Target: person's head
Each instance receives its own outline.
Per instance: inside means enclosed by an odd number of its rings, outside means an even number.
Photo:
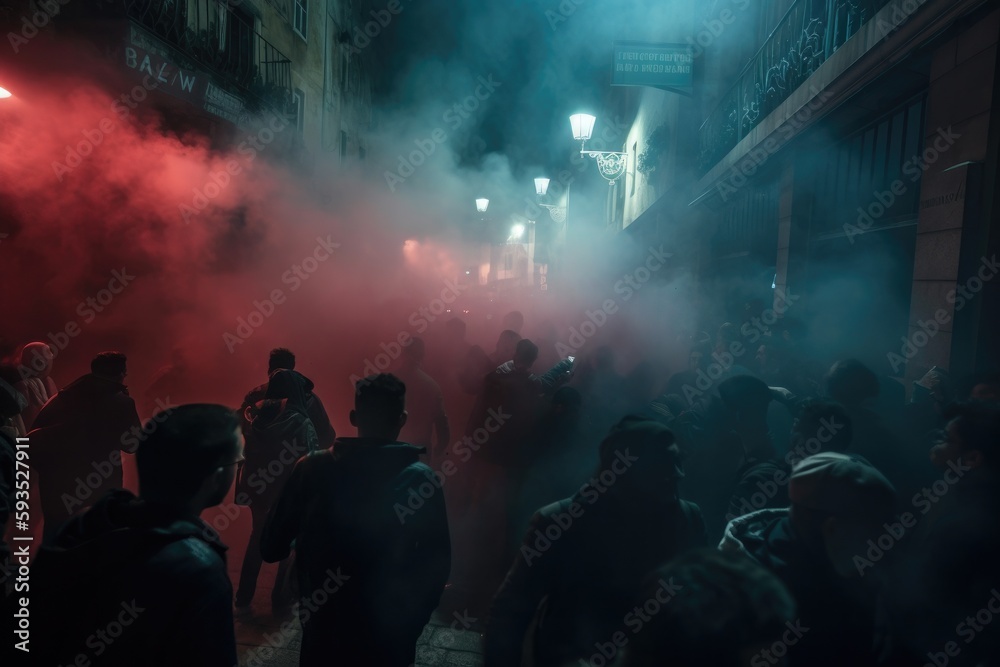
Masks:
[[[508,329],[501,332],[496,345],[496,354],[505,361],[512,358],[517,344],[521,339],[520,334],[513,330]]]
[[[279,369],[294,370],[295,366],[295,356],[288,348],[275,348],[269,353],[268,376],[269,376]]]
[[[689,352],[688,361],[688,370],[695,371],[705,368],[708,363],[711,352],[710,347],[702,343],[693,346]]]
[[[355,408],[350,414],[351,424],[357,428],[359,437],[384,439],[394,441],[398,438],[399,433],[406,422],[407,416],[405,409],[405,384],[394,375],[384,373],[366,377],[356,383]]]
[[[425,357],[425,345],[423,340],[418,337],[413,337],[406,346],[402,347],[402,354],[405,361],[411,364],[418,365],[422,363]]]
[[[270,400],[285,400],[291,406],[304,409],[306,400],[304,382],[300,375],[291,370],[283,369],[278,369],[270,376],[264,398]]]
[[[805,402],[800,406],[798,414],[792,422],[790,444],[792,450],[800,449],[811,454],[823,452],[847,452],[853,439],[853,428],[851,419],[844,407],[838,403],[828,400],[814,399]]]
[[[827,395],[834,400],[846,406],[854,406],[859,405],[868,399],[878,396],[880,388],[878,379],[873,371],[856,359],[847,359],[836,362],[829,371],[825,379],[826,391]]]
[[[790,520],[796,535],[813,553],[825,556],[832,568],[843,578],[859,577],[863,572],[856,563],[856,556],[865,553],[868,541],[883,533],[885,523],[892,519],[896,506],[895,488],[879,471],[862,459],[840,453],[828,452],[808,457],[795,464],[789,479]]]
[[[943,415],[947,424],[937,443],[931,448],[931,459],[939,468],[947,469],[950,463],[960,463],[975,469],[982,468],[1000,474],[1000,404],[983,401],[966,401],[946,406]]]
[[[732,344],[740,339],[739,332],[735,324],[726,321],[718,330],[715,341],[715,351],[720,352],[728,352]]]
[[[599,447],[600,468],[595,478],[605,483],[614,475],[614,481],[608,485],[616,497],[638,502],[668,503],[677,501],[679,480],[684,477],[680,451],[672,431],[661,423],[634,415],[628,415],[612,428]]]
[[[522,331],[524,323],[524,317],[522,313],[516,310],[507,313],[502,320],[502,325],[504,329],[511,330],[519,334]]]
[[[539,352],[538,348],[533,342],[528,339],[521,339],[516,344],[513,356],[513,360],[515,368],[529,370],[533,365],[537,359]]]
[[[23,378],[35,377],[44,378],[49,376],[55,355],[49,345],[43,342],[33,342],[25,345],[19,352],[17,362],[18,371]]]
[[[186,509],[196,515],[206,508],[218,505],[224,498],[235,480],[237,465],[242,459],[243,439],[237,414],[225,406],[213,404],[186,404],[161,412],[144,426],[146,436],[135,452],[141,498]]]
[[[643,591],[636,603],[638,607],[647,609],[654,604],[658,610],[640,632],[634,634],[625,648],[623,667],[659,667],[664,664],[679,667],[745,667],[765,663],[761,652],[781,640],[795,616],[796,606],[793,598],[779,578],[746,556],[706,548],[686,552],[647,576]]]
[[[973,400],[978,400],[996,403],[1000,403],[1000,373],[980,373],[967,378],[963,384],[961,395],[966,399]]]
[[[101,378],[123,383],[127,373],[127,358],[125,354],[115,351],[102,352],[95,356],[91,362],[91,373]]]

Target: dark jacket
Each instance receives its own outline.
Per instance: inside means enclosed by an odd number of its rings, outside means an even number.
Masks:
[[[790,667],[831,667],[876,665],[885,645],[883,631],[877,622],[879,605],[877,597],[864,587],[871,579],[848,580],[838,575],[830,564],[826,553],[816,553],[800,538],[791,525],[788,509],[765,509],[741,517],[730,522],[720,545],[720,550],[738,552],[751,558],[776,575],[786,585],[798,604],[800,625],[807,629],[788,646],[788,663]]]
[[[39,488],[44,497],[55,499],[54,503],[42,501],[46,507],[66,507],[59,499],[65,495],[76,499],[74,510],[100,498],[105,492],[123,486],[120,451],[126,438],[133,437],[133,429],[141,426],[134,401],[121,383],[89,373],[70,384],[45,404],[34,421],[34,429],[28,434],[31,441],[31,464],[39,473]],[[101,478],[99,486],[81,485],[88,476]],[[66,520],[72,512],[68,510],[61,516],[46,519]]]
[[[319,448],[326,448],[332,445],[337,437],[324,406],[319,398],[314,392],[314,382],[297,371],[291,371],[301,380],[303,389],[305,393],[305,405],[306,411],[314,426],[318,440]],[[255,405],[264,399],[268,388],[268,382],[253,388],[244,398],[240,411],[243,415],[248,408]],[[244,436],[249,424],[245,422]]]
[[[505,421],[489,440],[478,455],[484,460],[510,467],[522,467],[531,456],[529,452],[519,451],[528,440],[540,416],[543,406],[542,397],[553,392],[568,379],[567,372],[572,368],[572,363],[564,359],[542,376],[534,375],[527,370],[515,368],[512,361],[502,364],[484,378],[483,388],[466,428],[466,435],[472,437],[477,430],[491,426],[490,417],[495,414],[505,415]]]
[[[297,610],[304,629],[301,666],[327,664],[334,653],[346,664],[383,665],[410,665],[416,641],[438,603],[450,569],[451,549],[443,492],[433,481],[431,469],[417,459],[424,449],[402,443],[358,438],[339,438],[333,448],[300,459],[267,520],[261,540],[261,554],[266,562],[277,562],[288,556],[294,540],[301,596],[305,599],[324,589],[330,598],[314,611],[301,607]]]
[[[646,574],[685,550],[705,545],[705,529],[698,506],[683,500],[648,508],[639,517],[634,510],[618,506],[612,493],[601,494],[595,487],[585,486],[574,496],[544,507],[536,513],[513,564],[491,607],[485,646],[486,667],[506,667],[520,664],[521,648],[525,634],[538,612],[533,655],[538,666],[570,664],[586,660],[595,652],[595,643],[607,642],[619,630],[627,635],[634,631],[626,620],[640,593]]]
[[[184,516],[140,501],[128,491],[115,491],[101,499],[89,511],[65,525],[51,545],[41,548],[32,566],[31,603],[33,637],[32,654],[37,653],[40,665],[73,664],[79,654],[85,654],[92,665],[233,667],[237,663],[232,608],[232,589],[226,568],[225,547],[210,528],[195,517]]]
[[[237,504],[258,505],[266,510],[275,502],[298,460],[318,450],[318,438],[312,422],[303,412],[289,408],[286,401],[268,399],[257,403],[252,409],[253,417],[245,437],[245,461],[240,468],[235,489]]]

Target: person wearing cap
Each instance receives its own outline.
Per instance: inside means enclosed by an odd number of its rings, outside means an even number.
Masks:
[[[536,626],[531,641],[534,664],[539,667],[587,661],[595,652],[595,644],[610,645],[614,655],[604,657],[610,664],[622,647],[612,639],[625,631],[624,620],[633,611],[646,574],[683,551],[705,545],[705,528],[699,507],[678,497],[678,480],[684,476],[679,449],[670,430],[659,423],[631,415],[615,425],[599,447],[600,469],[574,496],[541,508],[534,516],[522,544],[491,608],[485,639],[485,666],[507,667],[521,663],[522,647],[533,620]]]
[[[733,520],[728,524],[719,549],[740,553],[756,561],[781,579],[795,597],[799,607],[799,618],[805,630],[786,647],[790,666],[875,665],[883,647],[876,645],[880,634],[876,622],[879,600],[874,577],[863,577],[864,571],[857,566],[857,558],[866,555],[868,541],[882,535],[885,525],[893,519],[896,503],[895,488],[879,471],[860,458],[834,452],[824,452],[801,460],[793,467],[788,484],[790,507],[782,509],[763,509]]]

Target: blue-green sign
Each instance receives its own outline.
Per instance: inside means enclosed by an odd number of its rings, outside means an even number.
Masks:
[[[665,89],[682,89],[678,92],[691,90],[693,79],[693,57],[690,44],[673,44],[638,42],[614,42],[613,47],[614,54],[613,61],[612,86],[647,86]]]

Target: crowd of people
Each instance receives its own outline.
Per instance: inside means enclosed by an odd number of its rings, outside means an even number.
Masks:
[[[15,437],[29,437],[45,540],[31,564],[33,654],[41,665],[95,664],[237,666],[234,619],[250,613],[263,562],[280,563],[270,597],[274,615],[294,614],[302,627],[300,665],[415,665],[417,640],[436,609],[461,609],[477,620],[486,667],[593,665],[659,666],[1000,665],[1000,375],[984,373],[958,380],[936,366],[913,384],[907,401],[903,385],[850,358],[824,365],[801,352],[801,331],[788,321],[765,332],[752,360],[734,357],[733,344],[745,342],[736,323],[689,337],[687,365],[668,374],[645,361],[621,375],[615,347],[599,344],[563,358],[551,327],[533,341],[521,336],[525,317],[514,311],[504,318],[493,352],[466,340],[465,324],[458,318],[404,348],[397,368],[357,381],[349,421],[357,436],[338,435],[313,381],[300,372],[289,348],[272,350],[264,383],[248,391],[239,410],[204,402],[162,407],[128,395],[126,354],[106,351],[93,358],[90,372],[58,390],[52,379],[53,353],[45,343],[27,343],[0,370],[0,521],[7,527],[16,503]],[[198,517],[230,496],[252,516],[251,532],[234,595],[221,536]],[[5,604],[13,608],[16,566],[3,540]],[[135,455],[138,493],[123,489],[122,460]],[[163,372],[148,386],[169,384],[182,396],[183,374]]]

